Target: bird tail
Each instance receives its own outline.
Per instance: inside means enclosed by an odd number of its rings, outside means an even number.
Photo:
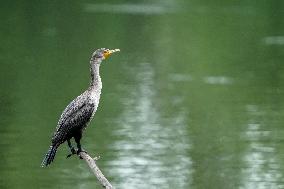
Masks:
[[[50,164],[52,164],[50,163],[54,160],[57,150],[58,146],[52,145],[51,145],[48,151],[45,156],[45,157],[42,162],[41,167],[46,167]]]

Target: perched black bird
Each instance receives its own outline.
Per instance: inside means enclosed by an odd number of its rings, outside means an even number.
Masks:
[[[76,150],[71,144],[70,140],[73,136],[78,147],[77,153],[81,152],[82,150],[80,142],[82,135],[83,130],[92,119],[97,109],[99,103],[102,86],[101,79],[99,73],[99,69],[101,62],[114,52],[121,51],[118,49],[111,50],[102,48],[96,50],[92,55],[90,62],[91,80],[89,88],[84,92],[76,98],[66,107],[61,116],[58,122],[57,127],[52,139],[50,147],[42,163],[42,167],[48,166],[54,159],[58,147],[67,140],[71,153],[67,157],[73,154],[76,154]]]

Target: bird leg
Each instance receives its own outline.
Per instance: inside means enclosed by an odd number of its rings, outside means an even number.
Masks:
[[[80,156],[80,152],[85,152],[86,153],[88,152],[83,149],[82,148],[79,140],[78,143],[76,140],[78,150],[77,151],[77,155],[78,155],[80,159],[84,159]]]
[[[76,154],[76,150],[75,149],[72,145],[70,139],[68,139],[67,142],[71,152],[71,154],[68,154],[66,158],[68,158],[75,154]]]
[[[77,151],[77,156],[78,154],[81,160],[82,159],[83,159],[79,154],[80,152],[84,152],[87,153],[87,151],[86,151],[83,149],[82,149],[80,141],[82,135],[78,135],[80,136],[74,137],[74,138],[77,145],[78,150]]]

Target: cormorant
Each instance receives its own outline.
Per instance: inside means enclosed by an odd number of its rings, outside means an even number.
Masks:
[[[113,53],[121,50],[118,49],[110,50],[105,48],[100,48],[95,51],[92,55],[90,62],[91,80],[90,85],[87,90],[80,95],[76,98],[66,107],[61,116],[58,122],[56,130],[53,136],[51,141],[51,145],[41,165],[43,167],[48,166],[54,159],[58,146],[66,141],[72,153],[67,156],[68,157],[73,154],[79,154],[82,150],[80,141],[82,136],[82,131],[92,119],[97,109],[99,103],[102,86],[101,78],[99,74],[99,69],[101,62]],[[78,150],[76,151],[74,147],[71,145],[70,138],[74,137]]]

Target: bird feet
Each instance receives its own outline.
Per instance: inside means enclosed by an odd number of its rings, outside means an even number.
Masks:
[[[80,156],[80,152],[88,153],[87,152],[87,151],[83,149],[79,149],[77,150],[77,154],[81,160],[82,159],[84,159]]]
[[[71,149],[70,147],[71,153],[72,154],[68,154],[66,158],[68,158],[75,154],[77,154],[78,149],[77,151],[73,146]]]
[[[75,149],[73,146],[71,149],[70,147],[71,153],[66,156],[66,159],[72,156],[73,155],[78,155],[80,159],[84,159],[80,156],[80,152],[84,152],[87,153],[87,151],[83,149]]]

